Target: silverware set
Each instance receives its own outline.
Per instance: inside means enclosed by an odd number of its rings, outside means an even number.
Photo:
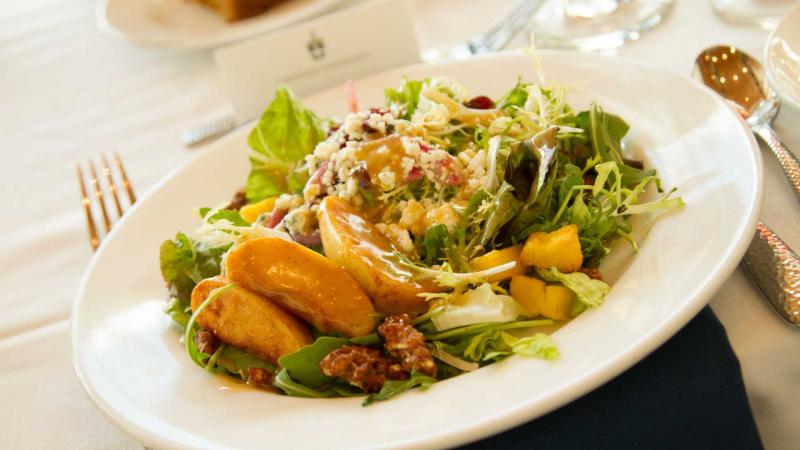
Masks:
[[[694,76],[731,103],[747,122],[754,134],[760,137],[778,160],[796,196],[800,201],[800,161],[785,146],[771,125],[780,108],[780,101],[764,78],[761,65],[755,58],[732,46],[715,46],[705,50],[696,58]],[[784,319],[793,325],[800,326],[800,258],[769,226],[759,221],[754,238],[742,261],[745,271],[768,302]]]

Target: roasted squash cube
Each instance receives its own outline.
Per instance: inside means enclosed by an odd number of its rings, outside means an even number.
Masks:
[[[548,269],[554,266],[563,273],[571,273],[580,269],[583,263],[583,257],[576,224],[571,224],[549,233],[541,232],[532,233],[528,238],[525,243],[520,256],[523,263],[528,266],[533,266],[540,269]]]
[[[557,285],[548,285],[545,289],[545,301],[542,305],[540,312],[543,316],[556,320],[569,320],[571,317],[570,313],[572,304],[575,299],[575,294],[569,289],[563,286]]]
[[[272,211],[274,207],[276,199],[275,197],[269,197],[261,201],[243,206],[239,212],[243,219],[250,223],[254,223],[261,214]]]
[[[532,316],[536,316],[540,314],[543,306],[546,301],[546,286],[543,281],[535,278],[519,275],[511,276],[510,290],[511,296],[524,308],[528,315]]]
[[[524,275],[525,269],[520,258],[520,254],[522,250],[522,246],[519,245],[511,247],[491,251],[470,261],[472,268],[476,271],[480,271],[487,270],[516,260],[517,264],[512,268],[493,275],[488,278],[488,282],[496,282],[508,279],[515,275]]]

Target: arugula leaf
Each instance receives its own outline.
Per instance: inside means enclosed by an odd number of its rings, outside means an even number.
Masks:
[[[422,248],[423,246],[422,259],[426,265],[431,265],[436,264],[447,258],[447,250],[453,245],[452,240],[446,226],[442,224],[437,224],[427,229],[424,234]]]
[[[559,204],[570,198],[572,190],[576,186],[583,185],[582,169],[572,164],[568,163],[564,165],[563,170],[564,176],[557,181],[558,189],[558,200]]]
[[[589,308],[593,308],[602,304],[606,295],[611,288],[606,283],[600,280],[596,280],[581,272],[576,272],[567,274],[560,272],[556,267],[552,267],[548,270],[537,269],[537,273],[546,281],[553,282],[560,282],[566,287],[575,293],[579,304],[574,306],[572,313],[576,315]]]
[[[482,230],[477,241],[477,245],[484,249],[488,249],[488,245],[493,242],[503,226],[513,219],[519,211],[522,205],[513,194],[513,187],[506,182],[503,182],[485,213],[486,218],[482,225]]]
[[[297,173],[296,168],[306,155],[312,152],[317,144],[326,137],[326,132],[320,119],[311,111],[305,108],[291,93],[286,87],[282,86],[277,90],[274,98],[248,137],[248,144],[254,150],[250,157],[251,169],[245,191],[248,201],[252,202],[287,192],[297,192],[301,190],[307,178],[307,174]]]
[[[437,381],[436,379],[413,370],[409,378],[405,380],[387,381],[385,382],[380,392],[369,395],[361,405],[367,406],[375,402],[387,400],[405,392],[415,387],[419,387],[421,391],[427,390],[431,385]]]
[[[295,381],[290,377],[289,372],[285,369],[283,369],[278,372],[273,381],[273,386],[281,390],[289,396],[307,398],[326,398],[333,397],[338,394],[334,391],[329,389],[319,390],[311,388]]]
[[[226,220],[235,226],[240,226],[247,227],[251,225],[240,215],[239,211],[234,210],[220,209],[208,219],[208,223],[214,223],[220,220]],[[212,208],[204,207],[199,209],[199,214],[204,218]]]
[[[279,365],[288,372],[292,379],[305,386],[313,388],[319,388],[334,380],[334,379],[323,374],[320,368],[320,362],[330,353],[348,344],[349,340],[344,338],[321,336],[312,344],[302,348],[293,353],[280,357],[278,361]]]
[[[169,285],[171,297],[175,298],[179,303],[169,306],[168,314],[175,319],[181,317],[172,314],[178,311],[181,306],[185,309],[188,305],[192,289],[201,280],[218,275],[221,271],[220,265],[222,256],[231,245],[212,247],[200,242],[192,241],[186,234],[178,232],[173,240],[164,241],[161,246],[159,256],[160,268],[164,281]]]
[[[655,170],[643,170],[626,164],[622,154],[622,140],[629,130],[629,125],[620,117],[606,112],[596,104],[592,104],[589,110],[579,113],[576,119],[577,126],[584,130],[596,155],[600,156],[603,162],[613,161],[618,164],[622,175],[622,182],[624,186],[630,186],[638,184],[644,179],[655,175]]]
[[[419,100],[421,90],[423,85],[428,80],[409,80],[404,77],[399,89],[386,88],[384,92],[386,107],[395,108],[402,112],[401,119],[410,120],[416,110]]]
[[[222,369],[231,374],[239,377],[246,381],[249,368],[260,368],[274,374],[276,370],[275,366],[242,350],[232,346],[227,345],[217,358],[216,363],[216,367]]]

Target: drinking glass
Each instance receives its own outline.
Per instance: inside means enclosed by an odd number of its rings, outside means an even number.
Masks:
[[[637,40],[642,32],[661,23],[674,5],[674,0],[546,0],[533,18],[531,26],[537,45],[545,47],[570,48],[585,50],[599,50],[619,47],[629,40]]]
[[[798,0],[710,0],[714,10],[720,17],[730,22],[751,25],[755,25],[765,29],[770,29],[775,27],[785,12],[798,3]]]

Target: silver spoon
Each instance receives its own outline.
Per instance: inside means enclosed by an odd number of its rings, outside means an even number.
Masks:
[[[755,134],[762,138],[778,160],[799,201],[800,199],[800,160],[787,149],[771,125],[780,108],[780,101],[765,79],[761,65],[756,59],[733,46],[716,46],[705,49],[695,61],[695,74],[703,83],[728,100],[740,113]]]
[[[706,49],[698,56],[695,63],[694,76],[730,102],[740,113],[755,134],[761,137],[774,153],[792,186],[800,201],[800,161],[787,150],[770,124],[779,111],[780,103],[775,94],[764,80],[760,64],[752,57],[732,46],[718,46]],[[743,259],[745,271],[767,300],[784,319],[796,326],[800,326],[800,257],[765,224],[760,222],[757,226],[756,234]]]

